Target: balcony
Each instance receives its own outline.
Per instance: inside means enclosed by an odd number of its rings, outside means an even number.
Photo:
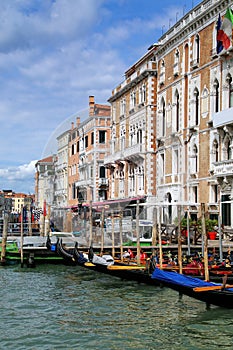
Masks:
[[[99,182],[99,187],[104,187],[108,186],[108,178],[99,178],[98,184]]]
[[[213,175],[216,177],[233,177],[233,159],[229,159],[231,160],[228,160],[217,162],[213,164]]]
[[[89,180],[85,179],[87,180],[82,180],[76,181],[75,185],[77,186],[75,187],[87,187],[92,185],[93,183],[93,179],[87,179]]]
[[[222,127],[228,124],[233,124],[233,107],[226,109],[221,111],[214,114],[212,118],[213,122],[213,126],[216,127]]]
[[[126,159],[130,160],[132,158],[139,158],[137,157],[143,158],[142,154],[145,153],[145,144],[136,144],[126,148],[123,152],[124,159]]]
[[[118,161],[123,160],[124,156],[122,151],[117,151],[119,152],[115,152],[114,154],[111,154],[105,157],[104,160],[104,165],[116,163],[114,162]]]

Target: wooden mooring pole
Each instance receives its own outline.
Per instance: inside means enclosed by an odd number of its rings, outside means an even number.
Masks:
[[[179,273],[182,274],[182,245],[181,228],[181,207],[179,204],[178,209],[178,261],[179,269]]]
[[[152,246],[156,246],[157,244],[157,240],[158,234],[157,229],[158,231],[157,222],[157,209],[158,208],[154,207],[153,212],[153,220],[152,235]]]
[[[201,211],[202,227],[202,231],[204,246],[204,262],[205,280],[208,281],[209,281],[209,276],[208,259],[208,239],[206,231],[205,216],[205,204],[203,203],[201,203]]]
[[[6,263],[6,245],[7,241],[8,227],[8,223],[9,217],[7,213],[5,213],[4,216],[3,232],[2,237],[2,242],[1,259],[1,265],[5,265]]]
[[[24,258],[23,253],[23,207],[22,205],[21,212],[21,238],[20,249],[21,263],[21,267],[23,267],[23,262]]]
[[[114,259],[115,256],[115,238],[114,223],[114,211],[112,211],[111,213],[111,217],[112,233],[112,255]]]
[[[139,202],[137,199],[136,214],[136,225],[137,241],[137,264],[140,265],[140,237],[139,220]]]
[[[122,223],[123,217],[123,213],[121,209],[120,208],[119,217],[119,227],[120,243],[120,252],[121,260],[123,260],[123,221]]]
[[[102,208],[101,217],[101,253],[104,249],[104,222],[105,212],[104,208]]]
[[[91,247],[93,243],[93,229],[92,222],[93,218],[92,207],[92,201],[90,201],[90,205],[89,220],[90,228],[89,226],[90,231],[89,242],[89,247]]]
[[[161,271],[163,268],[163,258],[162,243],[162,239],[161,235],[162,229],[161,225],[162,213],[162,209],[160,206],[158,209],[158,216],[159,214],[158,223],[158,232],[159,248],[159,264]]]

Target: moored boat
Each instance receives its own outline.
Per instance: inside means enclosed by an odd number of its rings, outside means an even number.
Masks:
[[[204,302],[208,305],[213,305],[228,308],[233,308],[233,285],[229,285],[224,282],[220,284],[220,283],[209,282],[201,280],[200,279],[177,273],[178,272],[164,271],[157,268],[152,272],[152,279],[161,285],[168,287],[179,292],[180,293]]]

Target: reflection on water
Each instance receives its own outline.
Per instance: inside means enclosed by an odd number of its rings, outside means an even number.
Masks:
[[[205,304],[185,296],[180,301],[177,292],[164,288],[137,284],[77,267],[57,266],[40,266],[35,269],[22,269],[18,267],[0,269],[2,298],[1,303],[1,320],[0,333],[2,349],[56,350],[61,349],[106,349],[110,350],[129,349],[161,349],[165,350],[200,349],[233,349],[232,327],[233,311],[214,307],[210,310],[206,310]]]

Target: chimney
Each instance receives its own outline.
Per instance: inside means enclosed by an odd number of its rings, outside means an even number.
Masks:
[[[74,122],[71,122],[71,130],[75,129],[74,128]]]
[[[78,127],[80,124],[80,117],[77,117],[76,120],[76,126]]]
[[[94,104],[95,106],[94,96],[89,96],[89,116],[94,116]]]

